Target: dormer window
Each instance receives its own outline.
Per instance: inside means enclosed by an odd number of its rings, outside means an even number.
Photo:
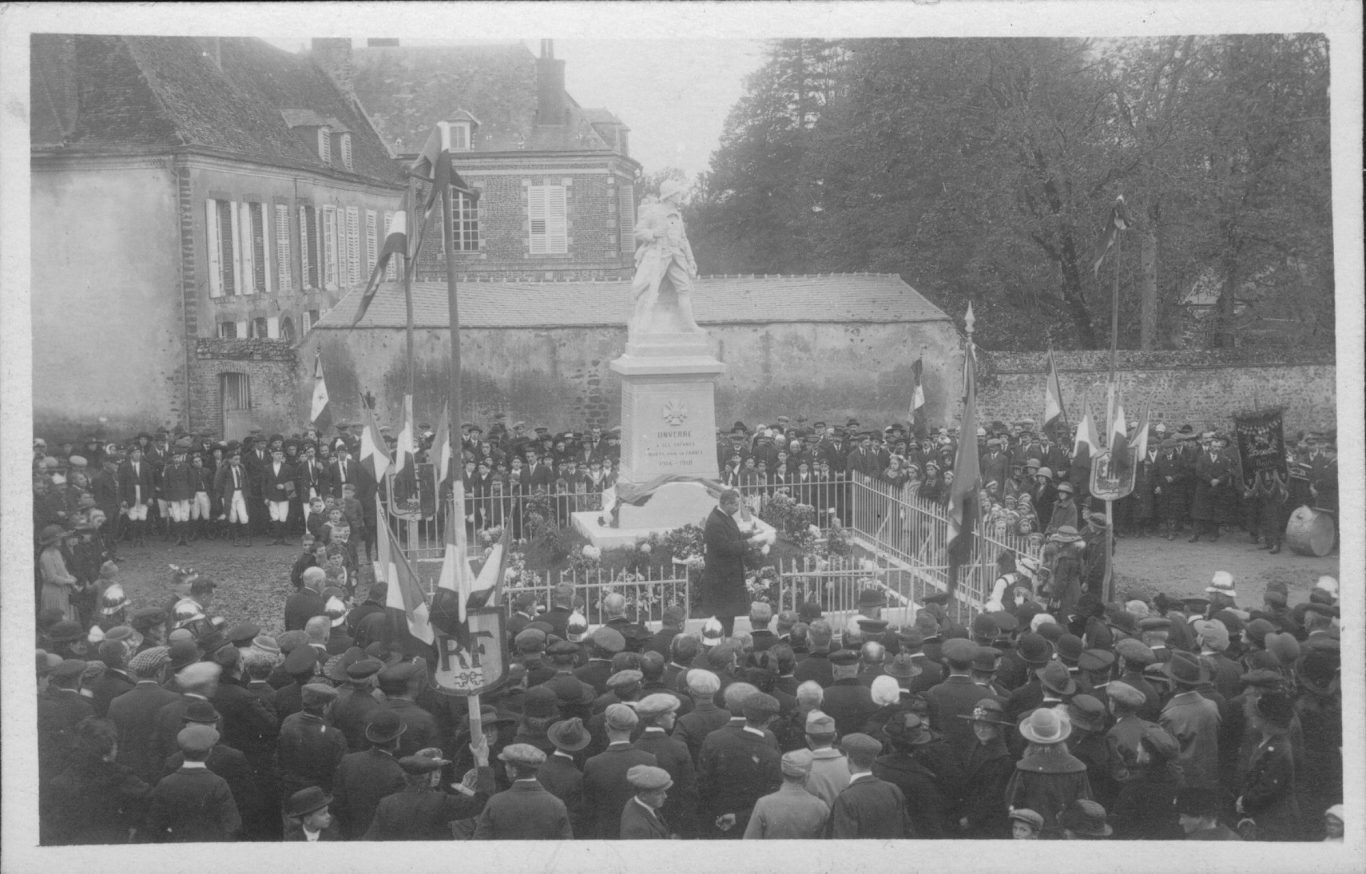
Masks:
[[[318,129],[318,154],[321,161],[326,164],[330,165],[332,161],[331,146],[331,131],[330,127],[324,126]]]
[[[353,171],[352,154],[352,135],[348,132],[343,132],[339,136],[341,158],[343,168],[348,171]]]
[[[445,126],[449,133],[449,147],[452,152],[463,152],[472,151],[474,136],[480,122],[467,110],[459,109],[449,120]]]
[[[456,122],[451,125],[451,147],[452,151],[469,151],[471,142],[470,127],[467,122]]]

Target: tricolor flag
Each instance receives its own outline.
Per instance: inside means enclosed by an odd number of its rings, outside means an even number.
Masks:
[[[450,466],[453,456],[449,418],[449,401],[443,410],[429,455],[432,464],[437,486],[437,494],[440,493],[440,484],[445,481],[449,473]]]
[[[1078,426],[1073,448],[1073,453],[1070,468],[1072,474],[1070,478],[1074,484],[1080,482],[1089,484],[1089,474],[1091,466],[1091,456],[1094,450],[1099,444],[1089,409],[1087,410]],[[1078,479],[1077,473],[1084,470],[1086,472]]]
[[[910,406],[910,421],[913,431],[919,433],[924,430],[920,411],[925,407],[925,396],[923,388],[923,356],[915,361],[912,366],[913,378],[913,388]]]
[[[435,636],[429,618],[429,607],[421,586],[410,564],[393,542],[387,515],[377,494],[376,499],[377,536],[376,540],[377,552],[376,572],[383,568],[384,578],[388,585],[386,612],[395,641],[411,638],[429,646],[435,642]]]
[[[438,588],[458,593],[457,616],[461,623],[466,621],[466,602],[472,587],[471,579],[473,575],[469,566],[464,513],[465,492],[462,477],[457,477],[453,483],[453,498],[451,512],[446,513],[445,548],[442,567],[438,581]]]
[[[405,193],[400,207],[390,218],[385,238],[374,268],[365,288],[353,321],[353,326],[359,323],[367,311],[386,272],[390,258],[396,255],[404,258],[405,277],[407,276],[409,267],[415,260],[415,252],[410,251],[410,240],[408,232],[409,214],[412,207],[413,195],[411,188]]]
[[[315,355],[315,371],[314,375],[315,383],[312,399],[310,421],[312,423],[316,423],[325,409],[329,400],[320,357],[320,350],[316,350]]]
[[[1123,195],[1119,195],[1112,207],[1101,242],[1101,251],[1093,266],[1093,275],[1098,277],[1100,267],[1118,238],[1119,233],[1129,228],[1130,224]]]
[[[374,419],[374,411],[366,407],[366,423],[362,431],[360,449],[360,462],[373,478],[373,482],[381,483],[392,462],[387,453],[384,441],[380,435]]]
[[[1045,406],[1043,420],[1043,427],[1046,432],[1056,422],[1054,421],[1063,416],[1064,410],[1061,396],[1060,381],[1050,344],[1048,352],[1049,371],[1046,385]]]
[[[974,522],[978,512],[977,497],[981,484],[980,465],[976,443],[972,436],[977,433],[975,355],[970,345],[964,357],[964,376],[965,396],[960,431],[963,437],[958,444],[948,509],[948,528],[949,578],[950,592],[957,586],[956,569],[966,562],[969,556]]]
[[[1134,460],[1128,441],[1127,423],[1124,409],[1121,401],[1117,398],[1114,407],[1114,413],[1110,428],[1109,445],[1111,471],[1118,476],[1123,475],[1132,465]]]
[[[413,411],[413,398],[411,394],[405,394],[403,405],[403,419],[401,429],[396,440],[394,460],[394,472],[395,476],[414,465],[415,445],[415,427]]]
[[[1148,435],[1150,420],[1150,410],[1145,408],[1143,420],[1136,433],[1134,439],[1134,455],[1135,463],[1145,460],[1148,452]]]

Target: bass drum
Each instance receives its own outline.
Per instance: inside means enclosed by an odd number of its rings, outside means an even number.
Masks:
[[[1332,549],[1335,539],[1335,522],[1332,515],[1305,505],[1298,508],[1292,513],[1288,521],[1285,533],[1285,544],[1295,553],[1301,555],[1326,556]]]

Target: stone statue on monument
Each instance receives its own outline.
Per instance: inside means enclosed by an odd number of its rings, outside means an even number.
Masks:
[[[671,179],[662,183],[659,199],[648,198],[642,203],[634,234],[637,246],[635,257],[636,269],[631,288],[632,310],[628,326],[628,340],[637,340],[654,333],[704,333],[694,319],[691,296],[697,269],[678,204],[685,189],[683,184]]]

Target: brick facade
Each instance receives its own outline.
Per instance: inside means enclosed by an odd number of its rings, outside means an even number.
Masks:
[[[629,236],[634,223],[636,205],[635,164],[606,153],[599,155],[572,155],[560,160],[530,160],[523,156],[455,156],[456,168],[469,185],[479,191],[479,251],[456,252],[459,281],[494,279],[525,281],[612,279],[630,277],[634,267],[634,249]],[[532,186],[564,186],[566,193],[567,252],[560,254],[531,254],[528,194]],[[415,277],[421,281],[444,281],[446,267],[439,223],[428,224]],[[631,203],[631,216],[621,217],[622,203]],[[624,246],[622,223],[628,224]]]
[[[231,340],[200,338],[195,345],[195,359],[191,381],[193,404],[188,430],[235,437],[242,435],[226,433],[221,390],[221,375],[227,373],[245,374],[250,384],[250,420],[268,432],[298,430],[296,392],[299,381],[298,353],[292,345],[270,340]]]

